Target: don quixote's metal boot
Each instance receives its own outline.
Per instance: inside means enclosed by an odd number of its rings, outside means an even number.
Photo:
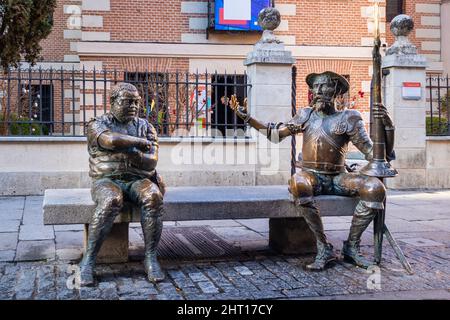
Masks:
[[[333,246],[329,243],[323,243],[319,241],[317,241],[317,254],[315,258],[315,261],[311,264],[306,265],[306,269],[312,271],[320,271],[325,269],[328,265],[336,260],[336,258],[333,252]]]

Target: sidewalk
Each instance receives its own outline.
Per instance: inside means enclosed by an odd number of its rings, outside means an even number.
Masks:
[[[15,197],[0,197],[0,299],[303,299],[384,299],[450,299],[450,191],[441,191],[390,191],[388,196],[386,224],[406,255],[415,273],[408,276],[385,239],[381,270],[374,274],[340,261],[330,269],[319,273],[305,272],[302,266],[311,260],[313,256],[291,256],[277,255],[268,248],[268,219],[204,221],[166,222],[162,242],[159,250],[163,266],[167,272],[167,280],[154,286],[146,281],[141,259],[143,254],[142,232],[139,224],[130,224],[130,262],[126,264],[98,265],[97,272],[98,286],[94,288],[69,289],[66,284],[76,262],[82,257],[82,225],[60,226],[44,226],[42,222],[42,196]],[[327,235],[338,254],[348,233],[351,217],[325,217],[324,222]],[[373,234],[371,225],[363,236],[362,249],[365,254],[373,255]],[[369,277],[376,282],[368,284]]]

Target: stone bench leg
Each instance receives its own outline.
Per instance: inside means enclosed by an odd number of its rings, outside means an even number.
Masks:
[[[122,263],[128,261],[129,233],[129,223],[114,223],[114,224],[110,233],[104,242],[97,257],[97,263]],[[88,235],[88,224],[84,224],[84,250],[86,250],[86,247]]]
[[[316,253],[316,240],[314,235],[307,224],[304,218],[269,218],[269,246],[274,250],[284,254],[303,254]]]

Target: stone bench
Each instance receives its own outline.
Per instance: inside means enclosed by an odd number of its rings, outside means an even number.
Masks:
[[[182,187],[168,188],[164,201],[165,212],[163,219],[167,221],[240,219],[269,218],[269,247],[284,253],[305,253],[314,251],[315,245],[314,237],[296,208],[291,201],[286,185],[280,186]],[[85,243],[86,244],[87,231],[95,206],[90,194],[90,189],[50,189],[45,191],[43,207],[45,225],[85,224]],[[103,245],[98,258],[99,262],[125,262],[128,258],[128,223],[140,221],[140,212],[138,208],[126,203],[122,211],[116,220],[110,235]],[[317,196],[316,200],[322,216],[348,216],[352,215],[358,199],[338,196]]]

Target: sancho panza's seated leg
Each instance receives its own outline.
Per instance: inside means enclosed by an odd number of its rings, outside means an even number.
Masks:
[[[163,211],[163,195],[158,185],[148,179],[144,179],[135,182],[132,184],[130,192],[130,197],[141,206],[141,223],[144,237],[145,247],[145,253],[144,264],[148,277],[151,282],[159,281],[163,279],[164,275],[158,262],[156,251],[161,236],[163,225],[162,217]]]
[[[315,205],[313,196],[320,193],[322,186],[317,177],[313,172],[301,171],[292,176],[289,182],[289,192],[293,195],[296,207],[297,205],[311,230],[315,234],[317,245],[317,254],[313,263],[306,266],[307,269],[314,271],[324,270],[325,266],[336,259],[333,253],[333,247],[327,240],[324,230],[323,224],[317,206]]]
[[[104,178],[94,181],[91,189],[92,197],[96,204],[96,208],[93,217],[89,226],[87,247],[83,258],[80,263],[81,279],[81,285],[87,285],[94,283],[93,274],[97,255],[104,241],[111,230],[114,220],[121,210],[123,203],[123,194],[121,188],[110,179]]]
[[[386,195],[386,191],[383,183],[378,178],[365,176],[360,174],[342,173],[333,179],[335,194],[346,196],[359,196],[360,200],[355,209],[350,229],[348,238],[344,243],[342,253],[345,260],[363,268],[368,268],[372,263],[362,256],[359,252],[361,237],[363,233],[379,211],[383,209],[383,203]]]

